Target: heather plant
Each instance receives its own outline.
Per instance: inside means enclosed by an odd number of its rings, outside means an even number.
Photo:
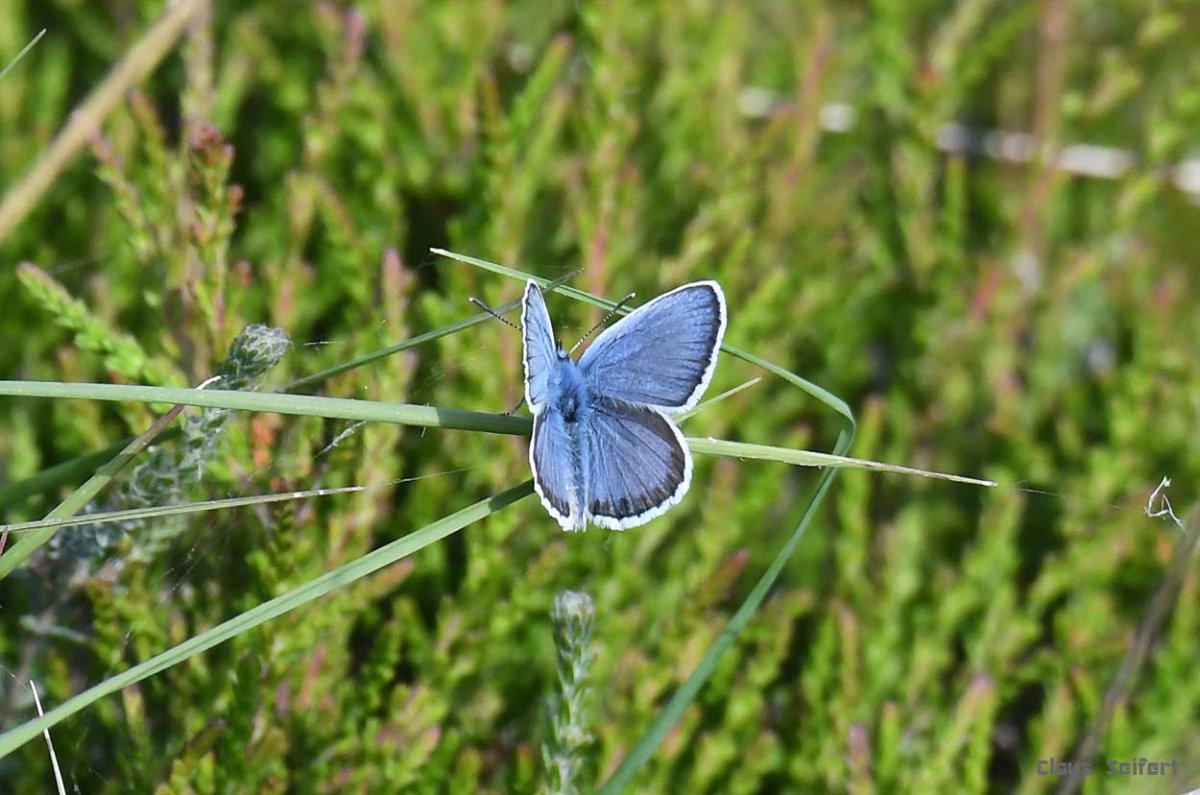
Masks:
[[[0,791],[49,791],[55,782],[42,728],[49,730],[68,791],[466,791],[640,792],[1185,790],[1200,786],[1196,532],[1188,510],[1200,473],[1189,443],[1197,424],[1197,177],[1200,15],[1191,5],[1007,0],[901,3],[403,3],[215,4],[194,0],[49,5],[10,0],[0,13],[0,335],[0,595]],[[626,533],[563,534],[531,496],[523,414],[519,335],[475,310],[469,296],[509,314],[527,277],[547,286],[557,329],[580,335],[628,291],[647,299],[692,278],[718,279],[731,303],[725,350],[707,401],[682,425],[697,459],[692,492],[665,517]],[[990,479],[995,489],[847,465],[846,457]],[[1177,760],[1170,777],[1108,777],[1107,760]],[[1164,475],[1181,527],[1143,511]],[[1097,770],[1077,779],[1045,767],[1049,760],[1091,761]]]

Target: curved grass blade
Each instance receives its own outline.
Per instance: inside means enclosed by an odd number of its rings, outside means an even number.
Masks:
[[[622,792],[654,754],[713,673],[720,658],[729,648],[756,613],[798,545],[821,504],[837,472],[838,468],[827,468],[822,474],[798,524],[790,534],[754,588],[731,618],[690,675],[673,695],[654,722],[621,762],[617,769],[598,791],[604,795]],[[852,412],[844,402],[798,376],[758,357],[735,349],[728,349],[736,356],[764,368],[821,400],[843,416],[846,423],[835,444],[833,456],[843,456],[852,443],[856,427]]]
[[[838,468],[827,468],[822,474],[798,524],[788,537],[757,584],[734,614],[693,671],[671,698],[643,736],[627,754],[613,774],[598,791],[604,795],[622,792],[653,755],[713,673],[720,658],[729,648],[756,613],[786,564],[798,546],[811,520],[816,514],[837,472]],[[835,400],[832,407],[844,409],[847,426],[839,433],[833,455],[840,456],[848,450],[855,432],[855,422],[848,406],[840,400]],[[764,360],[758,360],[771,371],[798,386],[803,379]]]
[[[714,671],[720,658],[729,648],[757,611],[801,540],[808,525],[823,500],[837,470],[829,469],[823,473],[798,525],[788,538],[751,592],[726,625],[695,669],[675,693],[646,733],[623,759],[617,769],[598,791],[602,795],[622,792],[641,768],[646,764],[695,698]]]
[[[187,659],[402,559],[533,493],[531,480],[483,500],[399,539],[205,631],[146,661],[108,679],[69,699],[43,716],[16,727],[0,735],[0,759],[51,727],[104,697],[180,663]]]

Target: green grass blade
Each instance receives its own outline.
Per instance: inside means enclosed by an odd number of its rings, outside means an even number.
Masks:
[[[175,404],[248,411],[347,419],[514,435],[528,433],[532,424],[528,418],[437,407],[302,395],[224,390],[201,390],[173,387],[155,387],[131,385],[23,381],[0,381],[0,396],[37,397]]]
[[[311,396],[219,390],[195,390],[183,388],[124,385],[0,381],[0,395],[7,395],[171,403],[238,410],[316,416],[514,435],[529,435],[531,424],[529,418],[446,408]],[[817,452],[707,438],[687,437],[693,452],[773,461],[804,466],[865,469],[935,478],[986,486],[995,485],[991,481]]]
[[[997,484],[993,481],[953,474],[943,473],[812,451],[787,449],[773,446],[704,438],[688,437],[687,442],[692,452],[780,462],[799,466],[861,469],[945,480],[979,486],[992,487]]]
[[[432,253],[447,257],[522,282],[532,281],[548,292],[554,292],[606,309],[611,310],[616,307],[616,303],[595,297],[576,288],[566,286],[562,283],[573,274],[552,281],[501,265],[484,260],[438,248],[430,248]],[[633,310],[624,307],[619,314],[625,314]]]
[[[0,759],[51,727],[104,697],[156,674],[279,616],[396,562],[533,493],[532,480],[483,500],[382,547],[352,562],[327,573],[195,636],[148,660],[102,682],[77,695],[40,717],[0,734]]]

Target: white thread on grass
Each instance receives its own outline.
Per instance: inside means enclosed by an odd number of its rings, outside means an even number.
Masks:
[[[1167,517],[1182,531],[1186,531],[1185,524],[1176,515],[1164,491],[1172,485],[1169,477],[1164,477],[1160,483],[1149,496],[1145,510],[1146,515],[1151,518]],[[1157,497],[1160,507],[1156,510],[1154,506]]]

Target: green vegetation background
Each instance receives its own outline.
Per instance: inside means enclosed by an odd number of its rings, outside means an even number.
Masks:
[[[209,377],[246,324],[281,326],[296,344],[266,379],[266,389],[471,314],[470,294],[499,305],[520,286],[427,253],[436,245],[552,277],[583,267],[573,283],[598,295],[648,297],[693,278],[717,278],[730,298],[729,340],[843,396],[861,418],[855,456],[1028,484],[1058,497],[845,471],[773,594],[633,787],[636,792],[916,791],[1045,792],[1060,782],[1035,774],[1039,758],[1070,758],[1089,729],[1180,535],[1138,512],[1164,474],[1184,505],[1200,484],[1197,456],[1200,206],[1162,176],[1200,143],[1200,8],[1178,2],[706,2],[380,3],[222,3],[104,124],[101,134],[0,248],[0,373],[6,378],[186,385]],[[546,786],[539,748],[549,732],[541,702],[557,688],[550,602],[560,589],[587,589],[596,604],[588,780],[599,782],[634,744],[714,638],[795,524],[817,476],[777,464],[702,457],[690,495],[666,518],[625,534],[564,535],[531,498],[370,578],[107,699],[52,732],[69,784],[87,792],[243,792],[530,791]],[[435,475],[390,490],[141,526],[99,557],[61,547],[0,584],[0,730],[30,719],[29,676],[50,705],[211,625],[528,476],[524,439],[367,425],[328,447],[349,423],[264,415],[234,417],[202,472],[182,471],[167,447],[139,498],[208,498]],[[163,9],[161,1],[0,0],[0,63],[45,27],[50,33],[0,84],[0,187],[12,186],[85,94]],[[1098,758],[1175,758],[1184,766],[1169,790],[1200,786],[1200,571],[1191,564],[1177,606],[1103,734]],[[519,336],[489,323],[315,386],[320,394],[501,411],[520,397]],[[11,483],[145,429],[154,415],[144,405],[0,400],[0,479]],[[765,381],[695,418],[688,433],[829,450],[839,418],[779,383]],[[1037,134],[1046,150],[1077,140],[1132,149],[1139,169],[1117,182],[1067,176],[1040,159],[1022,167],[940,153],[937,132],[948,121]],[[45,792],[53,786],[45,745],[31,742],[0,763],[0,792]],[[550,305],[565,339],[577,337],[598,315],[560,298]],[[831,101],[853,105],[858,122],[843,135],[822,133],[818,110]],[[39,518],[55,502],[50,493],[12,507],[7,519]],[[726,358],[712,393],[758,374]],[[1089,776],[1085,792],[1164,786]]]

